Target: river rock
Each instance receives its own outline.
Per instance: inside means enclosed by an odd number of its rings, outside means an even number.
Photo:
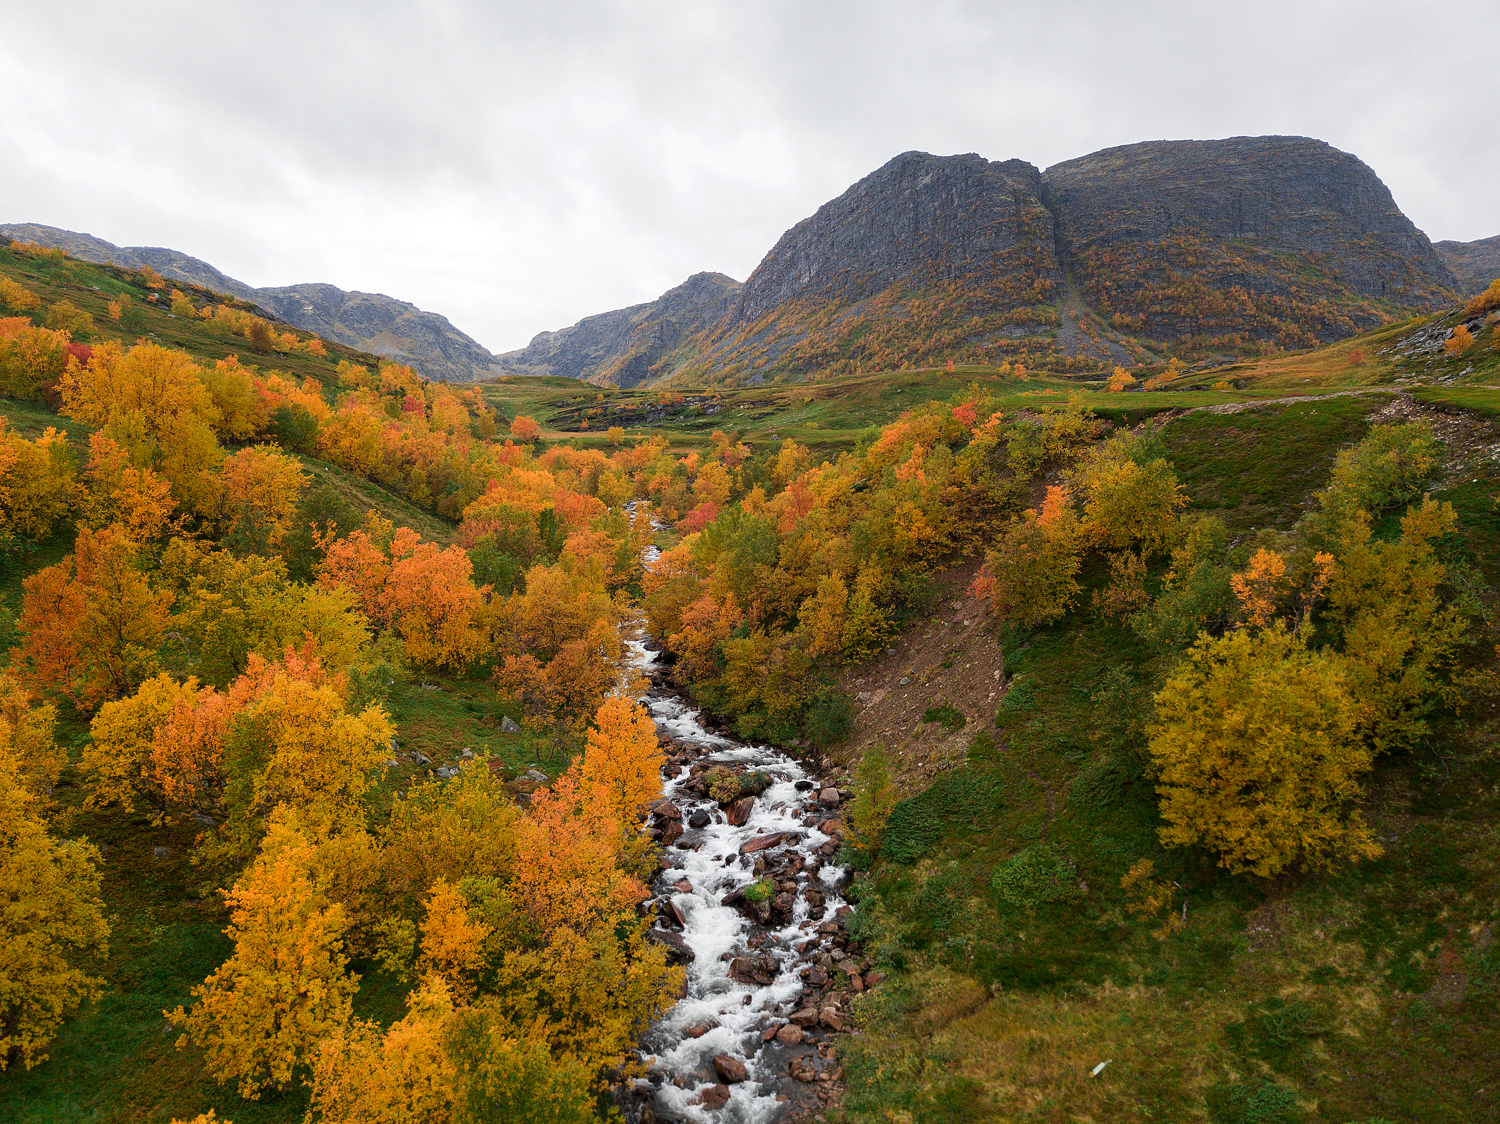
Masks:
[[[789,1068],[789,1073],[792,1078],[803,1083],[813,1083],[816,1079],[817,1074],[812,1060],[804,1055],[792,1059]]]
[[[837,788],[831,787],[826,787],[820,793],[818,799],[819,804],[825,808],[833,808],[839,805],[841,798],[841,793]]]
[[[743,826],[747,823],[754,806],[755,796],[743,796],[732,803],[727,810],[727,819],[730,825],[738,827]]]
[[[692,883],[686,879],[682,879],[674,884],[674,889],[681,893],[691,893],[693,889]]]
[[[735,1084],[745,1081],[747,1077],[747,1070],[745,1065],[742,1061],[727,1054],[713,1056],[712,1063],[716,1072],[725,1084]]]
[[[686,1037],[694,1039],[700,1038],[721,1025],[717,1019],[710,1018],[693,1024],[686,1028],[684,1032]]]
[[[815,1026],[819,1019],[819,1013],[817,1009],[812,1007],[806,1007],[793,1012],[788,1018],[791,1023],[803,1028]]]
[[[800,792],[806,792],[811,790],[816,787],[815,783],[810,780],[799,780],[794,783],[794,788]]]
[[[739,848],[739,854],[744,855],[764,851],[777,846],[793,835],[789,832],[775,832],[755,837],[749,840]]]
[[[651,811],[654,816],[665,820],[680,821],[682,817],[681,810],[669,800],[663,799],[651,806]]]
[[[844,1022],[836,1008],[826,1007],[821,1010],[819,1021],[822,1026],[834,1031],[840,1031],[844,1029]]]
[[[718,1109],[727,1103],[730,1097],[730,1091],[726,1084],[715,1084],[705,1089],[698,1098],[700,1104],[709,1109]]]
[[[775,1038],[778,1043],[787,1046],[800,1045],[803,1039],[803,1032],[800,1027],[792,1023],[788,1023],[780,1028],[775,1034]]]
[[[653,928],[647,936],[666,948],[669,959],[675,963],[682,964],[690,963],[695,960],[695,954],[693,950],[681,936],[671,931]]]
[[[708,812],[700,809],[692,814],[688,821],[688,826],[694,829],[701,829],[709,825],[711,821],[711,817]]]
[[[669,845],[679,839],[683,834],[683,828],[680,822],[669,820],[663,824],[661,831],[661,841],[664,846]]]
[[[665,909],[665,916],[670,919],[680,928],[685,928],[686,920],[682,910],[672,898],[665,898],[662,903]]]

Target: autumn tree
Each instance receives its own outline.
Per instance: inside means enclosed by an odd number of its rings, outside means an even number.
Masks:
[[[1322,868],[1380,854],[1372,832],[1350,804],[1360,795],[1358,778],[1371,767],[1372,754],[1358,736],[1359,704],[1352,695],[1345,661],[1330,651],[1309,651],[1304,636],[1278,621],[1263,630],[1238,630],[1218,639],[1203,636],[1156,696],[1157,722],[1148,745],[1161,797],[1161,840],[1168,846],[1201,845],[1216,853],[1225,869],[1270,877],[1295,867]]]
[[[124,448],[100,431],[90,435],[90,457],[84,471],[84,486],[79,506],[83,520],[89,527],[98,529],[114,523],[129,540],[144,544],[157,538],[168,525],[175,507],[168,482],[150,468],[135,465]]]
[[[195,678],[180,684],[165,672],[143,682],[133,696],[104,703],[91,721],[89,742],[84,746],[81,767],[92,788],[86,802],[91,807],[101,807],[116,803],[131,811],[149,812],[159,820],[168,808],[165,793],[155,771],[154,744],[158,734],[179,707],[191,708],[198,688]]]
[[[0,417],[0,535],[14,534],[33,540],[45,538],[68,512],[76,498],[75,463],[67,437],[50,426],[34,441],[28,441],[9,431],[6,419]]]
[[[408,528],[384,528],[390,543],[384,550],[372,536],[385,537],[380,526],[372,522],[371,527],[326,545],[327,551],[319,572],[319,583],[326,587],[344,586],[354,593],[368,619],[390,629],[401,638],[408,658],[419,664],[465,667],[479,657],[488,647],[478,619],[486,591],[472,584],[472,565],[461,547],[440,548]]]
[[[42,802],[56,783],[67,760],[67,750],[54,742],[57,711],[51,704],[39,704],[28,689],[17,681],[8,669],[0,669],[0,762],[8,762],[18,780],[33,797]]]
[[[517,415],[513,420],[510,427],[511,436],[520,442],[533,442],[541,435],[541,428],[535,420],[525,415]]]
[[[358,978],[347,974],[343,940],[347,919],[342,905],[331,903],[309,874],[314,848],[295,826],[282,822],[275,825],[258,858],[225,898],[232,914],[226,933],[234,943],[233,955],[191,993],[198,1001],[189,1011],[180,1007],[166,1014],[171,1021],[186,1028],[178,1046],[190,1040],[205,1049],[208,1068],[220,1081],[235,1081],[242,1096],[257,1100],[264,1090],[288,1088],[300,1066],[310,1062],[320,1042],[348,1023]]]
[[[1086,454],[1072,475],[1084,509],[1078,529],[1084,544],[1108,552],[1134,550],[1147,559],[1169,548],[1177,532],[1176,511],[1188,502],[1166,458],[1156,455],[1148,441],[1131,433],[1114,438]]]
[[[985,565],[971,590],[972,595],[987,597],[996,616],[1032,627],[1064,616],[1080,590],[1075,578],[1081,564],[1080,525],[1071,505],[1071,495],[1064,485],[1049,486],[1041,511],[1029,510],[1006,530],[998,545],[987,554]]]
[[[69,357],[68,345],[70,341],[68,333],[34,326],[28,317],[0,318],[0,397],[22,400],[42,399],[44,390],[54,384],[66,368]]]
[[[90,709],[107,697],[121,697],[149,674],[153,652],[166,627],[172,594],[152,591],[139,567],[138,547],[115,525],[96,532],[80,529],[73,554],[25,579],[21,621],[24,639],[12,652],[12,662],[23,681],[38,689],[65,694],[81,707]]]
[[[258,446],[243,449],[224,459],[220,467],[222,485],[222,524],[227,538],[247,551],[268,553],[279,548],[290,529],[297,502],[306,479],[296,459],[271,446]]]
[[[0,1071],[18,1063],[28,1069],[46,1059],[45,1049],[63,1022],[100,991],[100,981],[88,975],[81,965],[105,952],[109,930],[99,892],[98,851],[85,842],[52,838],[36,810],[35,797],[20,776],[11,750],[0,744]]]
[[[605,699],[600,705],[594,719],[595,725],[588,731],[581,772],[583,784],[589,788],[601,814],[606,814],[628,829],[638,822],[641,807],[660,797],[662,755],[653,721],[645,710],[627,698],[617,695]]]

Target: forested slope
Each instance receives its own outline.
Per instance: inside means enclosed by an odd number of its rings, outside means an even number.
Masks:
[[[1495,989],[1495,606],[1500,286],[1461,308],[1329,350],[1209,373],[1174,365],[1082,385],[997,367],[935,372],[849,397],[773,396],[753,434],[735,423],[750,397],[579,394],[555,379],[455,388],[275,326],[232,304],[28,246],[0,250],[1,542],[0,799],[0,1115],[17,1120],[275,1120],[588,1120],[611,1113],[610,1092],[650,1067],[635,1045],[682,980],[639,907],[659,858],[640,811],[661,794],[659,738],[622,673],[622,627],[641,619],[670,651],[676,684],[739,734],[833,759],[853,797],[836,828],[859,910],[842,922],[875,972],[824,982],[859,1026],[840,1046],[849,1120],[1210,1119],[1217,1121],[1484,1120]],[[944,602],[961,567],[973,571],[956,624]],[[993,688],[962,680],[983,648]],[[906,726],[942,727],[940,759]],[[865,719],[900,702],[905,724]],[[921,646],[949,628],[964,644]]]

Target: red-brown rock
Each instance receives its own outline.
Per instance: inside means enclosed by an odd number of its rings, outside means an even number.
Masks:
[[[726,1054],[715,1055],[712,1061],[715,1071],[719,1077],[726,1085],[739,1083],[745,1081],[747,1077],[746,1065],[738,1059]]]

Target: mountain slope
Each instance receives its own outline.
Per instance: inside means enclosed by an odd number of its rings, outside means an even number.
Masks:
[[[508,374],[555,375],[606,382],[623,387],[634,386],[652,377],[655,364],[678,348],[684,340],[721,318],[741,284],[721,273],[698,273],[656,300],[593,316],[555,332],[541,332],[524,348],[496,357],[501,369]]]
[[[749,278],[723,320],[695,342],[681,369],[687,376],[748,377],[774,370],[853,372],[862,368],[907,365],[936,351],[972,361],[1029,353],[1025,339],[1057,318],[1048,306],[1061,285],[1050,215],[1041,202],[1039,170],[1024,161],[993,162],[973,154],[942,158],[912,151],[896,157],[785,233]]]
[[[1367,164],[1320,141],[1297,137],[1244,137],[1207,141],[1159,141],[1108,149],[1040,171],[1024,161],[904,152],[785,233],[719,315],[694,335],[661,334],[644,361],[631,329],[658,315],[654,302],[590,318],[503,358],[506,369],[573,374],[598,381],[757,382],[776,377],[825,376],[954,362],[1014,363],[1061,372],[1095,372],[1170,352],[1197,359],[1312,346],[1452,303],[1461,282]]]
[[[451,381],[469,381],[498,373],[494,356],[442,316],[381,294],[348,292],[328,284],[304,284],[281,287],[255,288],[225,274],[208,263],[172,249],[152,247],[120,247],[96,237],[38,224],[0,225],[0,236],[56,247],[79,259],[102,264],[112,263],[134,269],[149,266],[166,278],[200,286],[251,302],[284,322],[348,346],[408,364],[427,377]]]
[[[1297,137],[1241,137],[1212,141],[1158,141],[1113,148],[1053,166],[1042,177],[1044,197],[1056,219],[1062,260],[1092,306],[1122,329],[1159,341],[1191,336],[1221,337],[1230,348],[1246,338],[1275,339],[1284,346],[1311,346],[1370,327],[1397,310],[1434,311],[1453,300],[1456,280],[1426,238],[1398,208],[1386,187],[1365,163],[1320,141]]]
[[[1467,242],[1447,240],[1436,243],[1435,248],[1439,255],[1458,278],[1466,294],[1481,292],[1493,281],[1500,277],[1500,234],[1493,237]]]

